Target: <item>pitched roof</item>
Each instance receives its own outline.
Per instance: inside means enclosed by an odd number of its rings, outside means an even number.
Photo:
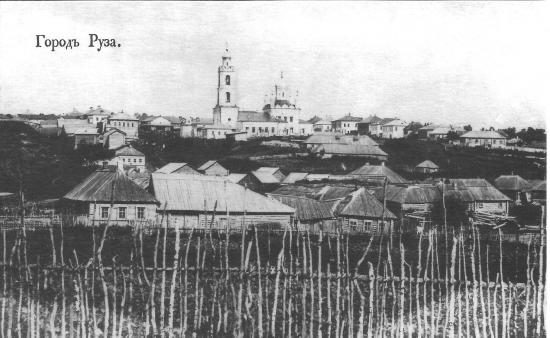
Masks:
[[[142,189],[125,175],[118,170],[106,169],[100,169],[90,175],[82,182],[65,195],[63,198],[76,201],[93,202],[104,202],[133,203],[156,203],[156,199],[148,192]]]
[[[320,121],[322,120],[322,118],[317,116],[315,116],[311,118],[307,121],[314,124],[315,124]]]
[[[484,131],[469,131],[459,137],[464,138],[481,138],[500,139],[505,139],[505,137],[496,131],[486,130]]]
[[[546,180],[544,180],[537,182],[533,182],[531,183],[532,185],[531,191],[546,191]]]
[[[215,160],[210,160],[202,164],[198,169],[199,171],[203,171],[206,170],[215,164],[217,164],[223,168],[224,167]]]
[[[364,217],[381,218],[383,213],[385,218],[391,218],[396,219],[397,217],[390,211],[386,208],[385,210],[381,203],[363,187],[351,193],[335,205],[335,212],[337,215],[352,216]]]
[[[381,118],[381,119],[374,122],[371,122],[371,124],[376,125],[383,125],[396,119],[394,118]]]
[[[344,186],[325,186],[317,193],[316,197],[320,200],[328,201],[342,198],[348,195],[352,192],[356,190],[358,190],[354,187]]]
[[[418,204],[433,203],[438,200],[441,200],[441,191],[437,187],[429,185],[412,185],[406,186],[386,185],[386,200],[389,201],[401,204]],[[379,200],[383,200],[384,196],[383,189],[378,189],[375,194]]]
[[[366,164],[361,167],[349,173],[352,175],[378,176],[384,176],[388,178],[388,183],[403,183],[407,182],[405,179],[396,173],[388,167],[384,165],[372,165]]]
[[[109,136],[115,133],[120,133],[124,135],[128,135],[125,132],[120,130],[116,128],[111,128],[102,135],[107,136]]]
[[[355,155],[368,156],[388,156],[388,154],[386,153],[377,146],[364,145],[360,144],[320,144],[311,151],[314,153],[319,153],[323,152],[326,154],[332,154],[347,155],[351,156]]]
[[[254,175],[261,183],[266,184],[276,184],[280,183],[279,179],[278,179],[272,174],[268,172],[254,171],[252,171],[252,175]]]
[[[392,120],[383,123],[381,124],[388,126],[405,126],[408,124],[403,121],[399,119],[390,119]]]
[[[357,122],[362,120],[362,118],[361,117],[357,117],[349,115],[346,115],[338,119],[334,120],[335,121],[346,121]]]
[[[378,146],[378,144],[367,135],[346,135],[338,133],[327,133],[323,134],[316,134],[309,137],[303,142],[306,144],[358,144],[365,145]]]
[[[416,166],[416,168],[424,168],[435,169],[439,169],[439,166],[438,166],[433,162],[429,160],[425,160]]]
[[[171,174],[183,167],[187,166],[191,166],[187,163],[183,162],[179,163],[174,162],[170,163],[169,163],[162,167],[156,170],[155,173]]]
[[[235,173],[230,173],[229,175],[225,176],[225,180],[226,179],[231,182],[236,183],[240,182],[243,179],[247,176],[247,174]]]
[[[152,173],[152,181],[155,194],[162,207],[169,211],[196,211],[200,212],[218,210],[216,211],[225,212],[275,214],[293,214],[295,210],[273,199],[269,198],[245,188],[243,186],[233,183],[222,177],[189,175],[179,174],[166,174]]]
[[[291,172],[285,177],[281,183],[286,184],[292,184],[298,181],[305,179],[308,175],[308,173],[298,172]]]
[[[526,191],[532,188],[531,184],[524,179],[518,175],[502,175],[495,179],[494,183],[496,188],[500,190],[519,191]]]
[[[451,184],[456,184],[457,188],[465,188],[469,190],[473,195],[476,201],[510,201],[510,199],[493,186],[486,180],[477,178],[478,179],[450,179]]]
[[[144,154],[130,145],[126,145],[128,146],[124,146],[115,151],[115,155],[118,156],[145,156]]]
[[[295,209],[295,218],[301,221],[307,221],[329,219],[335,218],[332,212],[333,202],[327,202],[319,201],[305,197],[281,195],[267,194],[282,203]]]
[[[98,135],[97,129],[92,127],[88,127],[90,128],[81,128],[75,129],[72,133],[76,135]]]
[[[375,123],[381,120],[383,120],[382,119],[375,115],[372,115],[360,121],[360,123]]]
[[[285,185],[287,186],[282,186],[270,193],[274,195],[279,195],[301,197],[305,197],[317,200],[326,201],[340,199],[346,196],[357,189],[355,187],[343,186],[315,185]]]

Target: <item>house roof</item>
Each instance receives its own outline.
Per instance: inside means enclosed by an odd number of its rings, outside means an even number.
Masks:
[[[285,177],[281,183],[286,184],[293,184],[297,181],[299,181],[304,179],[307,177],[308,173],[298,172],[291,172]]]
[[[486,130],[484,131],[469,131],[459,137],[464,138],[478,138],[497,139],[505,139],[505,137],[496,131]]]
[[[89,128],[78,128],[71,132],[74,134],[77,135],[98,135],[97,129],[92,127],[87,127]]]
[[[407,123],[399,119],[390,119],[392,120],[382,123],[382,124],[386,126],[406,126],[407,124]]]
[[[191,166],[187,163],[183,162],[179,163],[173,162],[171,163],[169,163],[162,167],[156,170],[155,173],[171,174],[183,167],[188,166],[190,167]]]
[[[186,211],[211,212],[215,210],[222,212],[226,212],[273,214],[294,214],[294,209],[275,200],[267,197],[245,188],[243,186],[233,183],[222,177],[189,175],[181,174],[166,174],[152,173],[152,182],[155,195],[162,207],[169,211]]]
[[[477,178],[478,179],[450,179],[451,184],[455,184],[459,189],[465,188],[469,190],[473,195],[476,201],[510,201],[510,199],[505,195],[493,186],[486,180]]]
[[[120,133],[124,135],[128,135],[125,132],[120,130],[116,128],[111,128],[102,135],[107,136],[109,136],[115,133]]]
[[[115,151],[115,155],[118,156],[145,156],[143,153],[136,149],[132,146],[130,145],[126,145],[128,146],[124,146]]]
[[[365,188],[363,187],[349,194],[337,203],[335,207],[335,211],[336,215],[351,216],[381,218],[383,213],[385,218],[391,218],[396,219],[397,217],[380,203],[374,196],[367,192]]]
[[[367,155],[378,156],[387,156],[387,154],[377,146],[364,145],[360,144],[320,144],[311,151],[314,153],[318,153],[323,152],[326,154],[334,154],[347,155],[351,156],[356,155],[369,156]]]
[[[157,202],[155,198],[148,192],[141,188],[121,172],[115,169],[109,168],[96,171],[90,175],[83,181],[66,194],[63,198],[70,200],[88,202],[103,202],[130,203],[146,203],[151,204]]]
[[[107,119],[112,120],[128,120],[137,121],[139,120],[135,117],[133,117],[126,113],[122,112],[114,114]]]
[[[387,185],[386,188],[386,200],[389,201],[401,204],[420,204],[433,203],[441,199],[441,192],[437,187],[429,185],[411,185],[407,186]],[[385,189],[378,189],[375,194],[379,200],[383,200],[384,195],[383,190]]]
[[[229,125],[219,124],[212,124],[210,125],[205,125],[201,128],[206,129],[224,130],[231,130],[233,127]]]
[[[202,164],[198,169],[199,171],[203,171],[206,170],[215,164],[217,164],[223,168],[224,167],[215,160],[210,160]]]
[[[425,160],[416,166],[416,168],[424,168],[435,169],[439,169],[439,166],[438,166],[433,162],[429,160]]]
[[[531,184],[524,179],[518,175],[502,175],[495,179],[494,183],[496,188],[500,190],[517,191],[527,191],[532,188]]]
[[[343,121],[348,122],[346,121],[354,122],[358,122],[362,120],[362,118],[361,117],[357,117],[349,115],[346,115],[338,119],[334,120],[335,121]]]
[[[286,205],[295,209],[295,218],[301,221],[308,221],[328,219],[333,219],[334,217],[332,210],[334,202],[329,202],[319,201],[305,197],[295,196],[269,194],[267,195]]]
[[[339,199],[344,197],[348,195],[352,192],[358,189],[354,188],[356,187],[342,186],[324,186],[316,195],[316,196],[319,200],[323,200],[326,201]]]
[[[384,125],[389,122],[396,120],[395,118],[382,118],[374,122],[371,122],[371,124],[376,125]]]
[[[303,142],[306,144],[356,144],[376,146],[379,145],[373,139],[366,135],[346,135],[338,133],[328,133],[324,134],[320,134],[312,135]]]
[[[382,119],[375,115],[372,115],[368,117],[361,120],[360,123],[374,123],[378,122]]]
[[[248,174],[234,173],[230,173],[229,175],[225,176],[225,180],[226,179],[231,182],[236,183],[237,183],[244,179],[247,175]]]
[[[279,179],[278,179],[270,173],[266,172],[264,172],[252,171],[252,175],[254,175],[261,183],[266,184],[276,184],[280,183]]]
[[[322,118],[318,116],[315,116],[311,118],[307,121],[313,124],[317,124],[316,123],[322,120]]]
[[[378,176],[383,176],[387,177],[389,183],[406,183],[407,181],[388,167],[384,165],[372,165],[366,164],[361,167],[349,173],[352,175]]]
[[[535,182],[531,181],[531,185],[532,185],[531,191],[546,191],[546,180],[542,180],[542,181]]]
[[[334,200],[342,198],[346,196],[357,189],[353,187],[343,186],[315,185],[285,185],[287,186],[282,186],[270,193],[272,194],[289,196],[306,197],[317,200],[327,201]]]

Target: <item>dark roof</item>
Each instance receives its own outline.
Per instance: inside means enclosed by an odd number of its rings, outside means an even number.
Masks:
[[[210,160],[206,162],[199,167],[198,170],[201,171],[207,170],[207,169],[216,164],[217,164],[221,167],[225,169],[224,167],[215,160]]]
[[[502,175],[495,179],[495,187],[500,190],[515,191],[526,191],[532,188],[531,184],[524,179],[518,175]]]
[[[381,218],[384,211],[384,217],[396,219],[397,218],[390,210],[384,208],[383,206],[374,196],[367,192],[365,188],[360,188],[360,189],[349,194],[339,202],[337,204],[335,208],[335,212],[339,217],[340,215],[347,216],[369,217],[373,218]]]
[[[407,181],[388,167],[384,165],[377,165],[379,166],[366,164],[361,167],[351,172],[350,171],[350,175],[354,175],[377,176],[384,176],[388,178],[388,183],[406,183]]]
[[[152,204],[157,202],[155,198],[148,192],[141,188],[121,172],[117,170],[114,170],[110,169],[101,169],[93,173],[64,196],[63,198],[76,201],[93,202],[112,202],[119,203],[145,203]]]
[[[282,203],[295,209],[295,218],[301,221],[307,221],[329,219],[335,218],[332,211],[333,202],[327,202],[319,201],[305,197],[280,195],[268,194],[268,195]]]
[[[510,199],[489,183],[487,180],[483,179],[475,178],[477,179],[450,179],[451,184],[455,184],[459,189],[465,188],[469,190],[473,195],[476,201],[510,201]]]
[[[372,123],[376,123],[383,120],[375,115],[368,116],[370,117],[365,118],[358,123],[365,123],[369,124]]]
[[[317,116],[315,116],[311,118],[307,121],[309,122],[313,124],[314,124],[322,120],[322,118]]]

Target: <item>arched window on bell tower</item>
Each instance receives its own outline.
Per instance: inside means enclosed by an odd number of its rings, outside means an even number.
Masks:
[[[230,92],[226,92],[226,102],[229,103],[230,101],[230,95],[231,97]]]
[[[230,79],[230,75],[226,75],[225,78],[225,83],[226,85],[230,85],[231,84],[230,81],[231,83]]]

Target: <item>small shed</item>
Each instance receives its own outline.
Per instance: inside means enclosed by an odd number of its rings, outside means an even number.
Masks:
[[[546,181],[544,180],[533,180],[529,183],[533,186],[530,190],[531,196],[532,201],[545,203],[546,201]]]
[[[209,160],[199,167],[198,170],[201,173],[205,175],[214,176],[225,176],[229,175],[229,171],[216,161],[214,160]]]
[[[414,168],[414,171],[420,173],[424,173],[428,174],[440,172],[440,168],[433,162],[429,160],[425,160],[419,164]]]

